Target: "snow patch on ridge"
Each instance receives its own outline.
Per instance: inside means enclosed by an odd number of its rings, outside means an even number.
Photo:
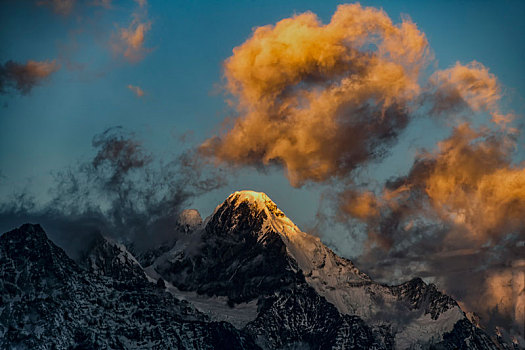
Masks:
[[[442,335],[452,330],[457,322],[465,317],[462,311],[457,307],[445,311],[437,320],[432,319],[430,314],[422,315],[413,321],[406,325],[404,329],[396,334],[395,339],[396,349],[406,349],[418,343],[423,344],[430,342],[434,343],[442,340]]]
[[[168,292],[178,299],[187,301],[193,305],[197,310],[207,315],[213,321],[223,321],[228,322],[238,329],[242,329],[248,323],[256,319],[258,312],[257,299],[246,303],[240,303],[230,306],[227,297],[221,297],[201,295],[195,292],[189,291],[181,291],[168,281],[164,281]],[[160,277],[153,265],[144,269],[149,281],[155,284]]]

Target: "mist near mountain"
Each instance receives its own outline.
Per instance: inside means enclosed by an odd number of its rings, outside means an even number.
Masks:
[[[181,211],[190,204],[193,197],[224,185],[225,180],[218,169],[211,168],[190,150],[185,150],[171,159],[165,160],[156,158],[146,150],[135,134],[121,127],[112,127],[93,137],[92,144],[94,152],[92,158],[58,171],[54,175],[54,185],[47,190],[51,198],[43,203],[36,200],[29,191],[15,192],[12,197],[3,199],[0,203],[0,228],[5,231],[26,222],[39,223],[47,227],[54,240],[70,254],[75,257],[83,247],[96,234],[102,234],[133,243],[140,249],[148,249],[178,234],[172,229],[177,225]]]

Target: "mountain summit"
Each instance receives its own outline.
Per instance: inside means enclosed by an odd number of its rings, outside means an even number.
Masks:
[[[417,279],[393,287],[375,282],[347,259],[338,256],[317,238],[300,230],[266,194],[250,191],[232,193],[203,223],[194,211],[184,213],[192,223],[184,226],[184,234],[157,253],[136,257],[123,245],[98,235],[78,263],[68,258],[64,252],[50,241],[40,226],[28,224],[0,236],[0,340],[1,347],[6,349],[93,348],[264,349],[494,349],[507,347],[471,323],[455,301],[432,285]]]

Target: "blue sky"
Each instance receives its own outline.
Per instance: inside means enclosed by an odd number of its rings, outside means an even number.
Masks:
[[[14,93],[0,95],[0,167],[3,178],[0,183],[0,196],[7,196],[28,186],[42,198],[46,198],[52,172],[92,156],[91,138],[109,127],[120,125],[134,133],[157,158],[169,159],[185,148],[197,145],[220,130],[222,120],[232,114],[221,92],[222,62],[232,54],[232,49],[245,41],[254,27],[273,23],[297,13],[313,11],[326,23],[340,2],[330,1],[150,1],[147,7],[147,17],[151,23],[151,30],[146,33],[144,46],[148,51],[140,62],[129,62],[113,54],[109,42],[117,27],[126,27],[138,5],[132,1],[114,1],[109,9],[85,5],[80,1],[68,16],[55,14],[49,7],[37,6],[31,1],[3,1],[0,12],[0,62],[60,59],[61,69],[26,95]],[[427,37],[439,68],[446,68],[458,61],[466,63],[475,59],[488,67],[499,79],[504,88],[507,107],[518,115],[524,115],[525,63],[525,1],[362,1],[363,6],[382,7],[396,23],[404,15],[409,15]],[[272,170],[262,174],[250,169],[240,170],[227,186],[195,199],[193,205],[206,215],[231,192],[240,189],[252,189],[266,192],[301,227],[307,228],[313,226],[323,187],[312,184],[298,190],[290,186],[282,171]],[[369,165],[366,172],[380,182],[390,176],[403,174],[408,170],[419,147],[433,147],[436,141],[445,137],[449,132],[433,123],[422,121],[409,126],[385,163]],[[139,99],[127,88],[128,84],[140,86],[146,93]],[[188,136],[183,144],[179,138],[183,135]]]
[[[30,193],[43,203],[53,197],[53,174],[92,160],[96,152],[92,145],[93,137],[117,125],[132,133],[158,161],[168,162],[200,145],[206,140],[224,131],[223,120],[238,117],[233,107],[227,103],[223,64],[252,34],[252,30],[307,11],[317,14],[323,23],[328,23],[340,3],[335,1],[237,0],[212,1],[110,0],[9,0],[0,2],[0,212],[4,220],[0,225],[12,225],[13,216],[9,206],[3,207],[15,193]],[[515,273],[521,267],[524,228],[522,188],[525,172],[525,98],[525,1],[404,1],[361,1],[362,5],[384,9],[396,25],[408,16],[426,36],[434,58],[420,77],[424,81],[431,73],[476,60],[498,78],[503,93],[497,112],[512,113],[517,117],[512,125],[521,132],[509,165],[505,154],[484,152],[499,144],[488,138],[471,148],[464,147],[467,171],[454,178],[454,171],[464,165],[455,163],[440,175],[452,177],[455,187],[445,188],[445,199],[428,194],[428,178],[418,182],[417,173],[406,197],[402,181],[391,186],[401,194],[392,201],[380,194],[370,206],[375,215],[360,217],[353,210],[343,213],[343,224],[324,221],[319,212],[330,214],[343,190],[359,188],[364,183],[366,189],[380,190],[387,179],[407,175],[421,149],[433,150],[439,141],[446,139],[461,118],[456,118],[455,105],[450,108],[451,117],[442,119],[418,115],[424,108],[415,111],[384,159],[358,164],[357,171],[345,169],[343,178],[307,184],[300,188],[292,188],[282,168],[267,168],[263,171],[241,166],[235,173],[224,169],[229,181],[225,185],[195,198],[189,205],[206,216],[233,191],[247,189],[265,192],[303,230],[319,235],[326,244],[345,257],[349,257],[374,278],[392,284],[416,275],[424,277],[466,305],[468,310],[486,312],[489,322],[495,305],[510,302],[518,308],[517,294],[511,289]],[[48,78],[29,80],[31,91],[22,95],[9,72],[14,66]],[[504,325],[523,337],[523,320],[515,320],[514,308],[503,305],[499,310],[515,323]],[[491,277],[497,277],[507,296],[491,304]],[[498,184],[479,194],[480,179],[496,179]],[[474,128],[487,121],[488,113],[481,113],[469,119]],[[42,212],[40,218],[50,215],[69,222],[69,213]],[[394,243],[376,250],[377,237]],[[56,11],[56,3],[73,5],[70,10]],[[65,240],[83,239],[75,229]],[[341,148],[339,144],[332,148],[352,154],[353,148]],[[139,97],[129,87],[139,87],[144,93]],[[459,103],[466,103],[472,112],[475,108],[461,96]],[[64,206],[74,205],[75,196],[65,201]],[[487,166],[472,166],[472,158]],[[128,222],[124,222],[124,229],[129,236]],[[101,196],[97,188],[95,195],[97,203]],[[502,126],[492,123],[491,131]],[[500,169],[507,178],[499,179]],[[384,140],[366,139],[381,144]],[[290,119],[300,125],[301,119]]]

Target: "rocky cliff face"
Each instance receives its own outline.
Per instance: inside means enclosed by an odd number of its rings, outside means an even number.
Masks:
[[[317,238],[302,232],[265,194],[247,191],[233,193],[205,222],[185,226],[185,234],[159,251],[137,259],[122,245],[100,236],[90,245],[78,265],[50,241],[39,225],[26,225],[0,236],[0,344],[2,348],[167,348],[190,349],[431,349],[494,349],[503,347],[470,322],[454,300],[418,278],[395,287],[376,283],[349,261],[336,255]]]

